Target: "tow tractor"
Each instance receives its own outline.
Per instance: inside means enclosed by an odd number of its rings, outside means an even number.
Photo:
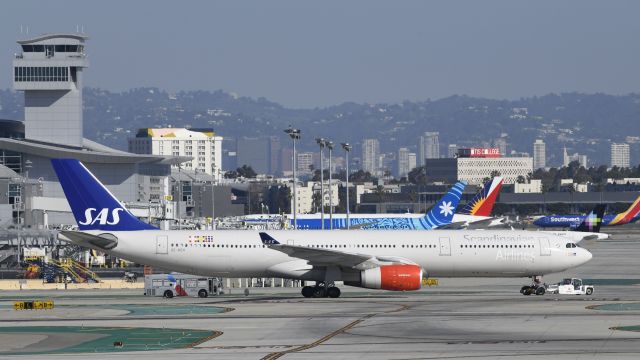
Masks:
[[[576,278],[566,278],[561,282],[557,284],[547,285],[546,291],[553,294],[580,295],[592,295],[594,291],[594,285],[584,285],[582,279]]]

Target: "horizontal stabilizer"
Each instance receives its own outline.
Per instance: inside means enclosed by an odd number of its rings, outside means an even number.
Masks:
[[[76,244],[81,246],[93,248],[98,248],[104,250],[108,250],[112,249],[117,246],[118,241],[116,237],[111,238],[103,237],[90,234],[78,231],[73,231],[65,230],[58,233],[63,236],[63,237]]]

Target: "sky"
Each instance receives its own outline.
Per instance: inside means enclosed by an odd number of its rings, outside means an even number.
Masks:
[[[84,79],[86,85],[116,91],[145,86],[154,86],[173,92],[184,90],[223,90],[244,96],[261,97],[295,108],[320,107],[350,101],[367,103],[435,99],[457,94],[502,99],[508,99],[570,91],[622,94],[640,91],[639,1],[593,1],[589,0],[541,1],[498,0],[398,1],[357,0],[349,1],[265,1],[261,0],[207,1],[116,0],[94,1],[5,0],[0,5],[0,67],[0,88],[11,87],[11,55],[19,51],[15,40],[53,32],[75,32],[78,27],[90,38],[85,49],[91,62]]]

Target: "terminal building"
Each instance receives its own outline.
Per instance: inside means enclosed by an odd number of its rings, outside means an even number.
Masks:
[[[167,181],[172,166],[191,160],[191,157],[128,153],[101,145],[83,137],[82,96],[83,74],[89,65],[85,49],[86,36],[78,34],[48,34],[18,41],[21,51],[13,57],[13,89],[25,92],[24,132],[20,134],[21,126],[12,121],[0,121],[0,163],[13,171],[21,177],[13,180],[20,184],[14,207],[14,217],[18,223],[29,226],[36,224],[75,224],[61,187],[50,163],[50,158],[74,158],[82,161],[121,201],[131,204],[131,209],[136,209],[136,203],[150,215],[153,201],[160,205],[170,190]],[[39,191],[29,194],[25,193],[33,185]],[[166,217],[167,211],[157,211]]]
[[[533,172],[533,159],[530,157],[503,157],[500,153],[498,148],[466,148],[462,149],[458,149],[458,158],[426,159],[426,174],[431,181],[441,181],[449,183],[453,183],[458,180],[465,181],[471,185],[482,185],[485,180],[497,172],[504,178],[504,184],[515,184],[520,176],[525,178]]]

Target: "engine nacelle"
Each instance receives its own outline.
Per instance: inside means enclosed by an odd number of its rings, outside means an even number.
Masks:
[[[396,291],[403,291],[420,290],[423,273],[421,267],[416,265],[384,265],[379,267],[361,271],[360,276],[361,280],[359,286],[364,288],[389,290]]]

